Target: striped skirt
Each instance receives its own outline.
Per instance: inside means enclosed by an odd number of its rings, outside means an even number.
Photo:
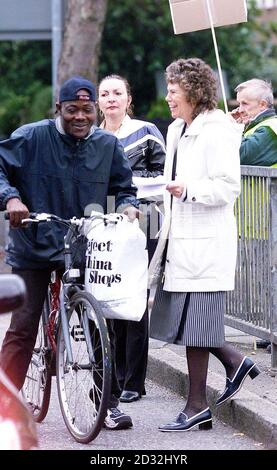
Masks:
[[[171,343],[195,347],[203,347],[207,348],[223,346],[225,340],[224,331],[225,292],[196,292],[186,293],[162,291],[163,303],[163,307],[159,308],[155,308],[155,300],[154,302],[150,319],[150,337]]]

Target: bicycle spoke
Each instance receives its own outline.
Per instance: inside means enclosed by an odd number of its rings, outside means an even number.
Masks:
[[[102,427],[106,412],[107,400],[110,390],[110,359],[109,344],[106,326],[102,317],[96,312],[93,297],[86,293],[79,293],[74,296],[68,316],[69,338],[73,361],[69,364],[66,348],[66,342],[62,328],[60,332],[58,341],[57,364],[57,383],[60,403],[66,425],[71,433],[78,442],[88,442],[96,437]]]
[[[46,339],[44,333],[43,316],[40,321],[36,342],[33,353],[22,390],[23,395],[33,414],[35,421],[40,422],[45,418],[48,410],[51,391],[51,375],[48,363],[47,362],[47,357],[48,349],[46,343]],[[47,308],[46,302],[43,309]]]

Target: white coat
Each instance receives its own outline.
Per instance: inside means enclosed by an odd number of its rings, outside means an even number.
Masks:
[[[167,138],[167,151],[164,174],[167,182],[172,180],[172,165],[175,151],[178,146],[177,155],[176,180],[184,182],[187,193],[187,199],[173,197],[172,218],[170,207],[171,194],[166,190],[164,195],[165,217],[157,248],[149,268],[149,278],[150,288],[154,287],[157,282],[160,271],[161,258],[167,237],[169,237],[165,274],[164,290],[178,292],[199,292],[233,290],[237,248],[237,233],[234,212],[234,203],[240,191],[240,163],[239,150],[241,139],[241,126],[236,126],[220,109],[203,113],[196,117],[180,139],[184,121],[178,118],[169,126]]]

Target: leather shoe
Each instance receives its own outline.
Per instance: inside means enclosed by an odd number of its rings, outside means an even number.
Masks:
[[[141,398],[141,394],[135,391],[131,391],[123,390],[123,392],[121,394],[120,399],[119,397],[120,402],[124,402],[128,403],[139,400]]]
[[[163,425],[159,426],[159,430],[164,432],[179,431],[188,431],[194,427],[198,425],[200,430],[207,430],[212,428],[212,417],[210,409],[208,407],[202,411],[198,413],[190,418],[183,411],[177,416],[176,420],[170,423]]]
[[[223,404],[227,400],[235,395],[240,389],[245,379],[248,374],[253,380],[261,372],[255,363],[248,357],[244,357],[235,374],[232,380],[227,377],[226,382],[226,387],[224,391],[221,395],[216,402],[216,406]]]

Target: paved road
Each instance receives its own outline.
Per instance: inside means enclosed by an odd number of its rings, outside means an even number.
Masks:
[[[56,390],[53,388],[49,412],[44,422],[38,426],[40,448],[47,450],[53,449],[58,450],[117,450],[121,449],[126,450],[204,450],[208,449],[213,450],[244,450],[248,449],[253,450],[263,449],[263,444],[254,441],[221,422],[214,419],[213,429],[208,431],[198,431],[198,427],[188,433],[162,433],[157,430],[159,424],[167,422],[177,414],[183,407],[183,398],[152,382],[147,381],[147,396],[132,404],[122,404],[121,408],[132,416],[134,427],[128,430],[112,431],[104,429],[93,442],[88,445],[82,445],[75,442],[66,429],[58,406]]]
[[[49,411],[43,423],[38,425],[39,445],[41,450],[87,450],[91,451],[122,450],[209,450],[259,450],[264,449],[263,444],[255,441],[227,425],[214,418],[213,429],[208,431],[200,431],[196,428],[186,433],[163,433],[158,431],[158,426],[171,420],[183,408],[184,400],[180,395],[175,394],[167,389],[149,381],[147,383],[147,395],[137,402],[129,404],[122,404],[122,409],[132,416],[134,427],[128,430],[112,431],[104,429],[93,442],[88,445],[79,444],[71,437],[64,425],[58,402],[55,379],[54,377]],[[0,344],[9,323],[10,314],[1,315],[0,326]]]

